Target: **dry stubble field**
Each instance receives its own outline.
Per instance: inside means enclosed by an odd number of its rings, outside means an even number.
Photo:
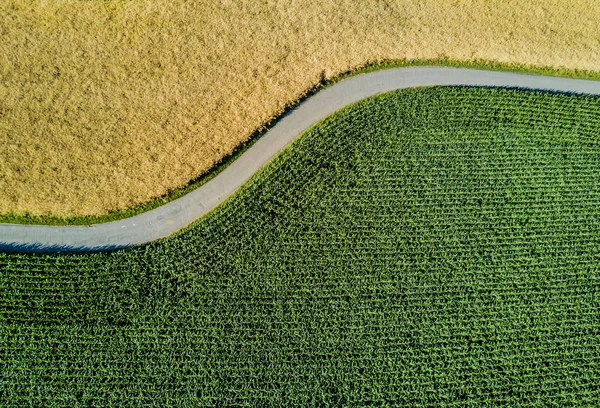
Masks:
[[[102,1],[0,0],[0,214],[61,216],[96,215],[139,205],[184,185],[208,169],[322,79],[374,62],[389,60],[445,59],[463,61],[484,61],[571,70],[597,71],[600,58],[600,3],[594,0],[533,0],[526,2],[511,0],[444,0],[226,1]]]

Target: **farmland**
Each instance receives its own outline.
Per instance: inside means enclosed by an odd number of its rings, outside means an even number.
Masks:
[[[219,208],[174,237],[142,247],[105,253],[48,255],[0,254],[0,405],[27,405],[290,406],[390,405],[396,403],[417,406],[542,406],[597,405],[600,401],[600,315],[600,98],[521,90],[451,87],[399,91],[363,101],[340,112],[310,129]]]
[[[0,0],[0,215],[62,217],[96,215],[135,207],[182,187],[206,171],[317,84],[362,66],[390,61],[493,65],[571,75],[598,75],[600,3],[593,0],[531,0],[410,0],[258,1],[202,0],[78,1]]]

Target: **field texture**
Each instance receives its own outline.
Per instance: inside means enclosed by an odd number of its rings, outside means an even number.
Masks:
[[[274,1],[188,0],[90,1],[64,0],[0,0],[0,214],[65,216],[101,214],[142,204],[198,177],[313,86],[340,73],[370,63],[387,60],[454,60],[468,62],[483,60],[506,64],[599,72],[600,51],[600,2],[593,0],[461,0],[334,0]]]
[[[189,229],[169,239],[142,248],[85,255],[0,255],[0,406],[144,405],[169,406],[339,406],[404,404],[410,406],[595,406],[600,404],[600,126],[599,98],[519,91],[472,88],[433,88],[389,94],[352,106],[307,132],[230,200]]]

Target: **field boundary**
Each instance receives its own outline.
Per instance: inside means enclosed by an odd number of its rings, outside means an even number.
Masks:
[[[124,219],[146,212],[179,198],[204,184],[214,177],[238,157],[288,113],[309,97],[322,90],[352,76],[368,73],[379,70],[420,66],[434,66],[476,69],[541,75],[583,79],[600,80],[600,72],[549,67],[508,64],[484,60],[466,61],[443,59],[435,60],[387,60],[371,62],[342,72],[331,78],[322,77],[320,81],[308,87],[301,96],[285,105],[281,113],[271,118],[253,132],[230,153],[226,155],[206,171],[191,180],[183,186],[171,190],[165,194],[131,207],[96,215],[36,215],[24,213],[12,213],[0,214],[0,223],[46,225],[89,225]]]
[[[401,89],[434,86],[480,86],[544,90],[569,93],[600,95],[600,81],[469,68],[459,68],[435,66],[411,66],[372,71],[357,75],[349,75],[306,98],[294,108],[278,119],[275,125],[243,149],[205,182],[181,197],[143,213],[119,220],[84,226],[64,226],[13,224],[0,224],[0,250],[35,252],[86,251],[116,249],[147,243],[170,235],[182,229],[211,211],[239,189],[242,185],[289,144],[311,126],[340,109],[369,97],[383,93]]]

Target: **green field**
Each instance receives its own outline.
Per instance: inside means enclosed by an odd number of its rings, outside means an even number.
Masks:
[[[597,406],[600,402],[600,118],[600,98],[517,90],[449,87],[396,92],[359,103],[320,123],[299,139],[222,206],[177,236],[145,247],[86,255],[30,255],[0,254],[0,406],[152,405],[157,406],[389,406]]]

